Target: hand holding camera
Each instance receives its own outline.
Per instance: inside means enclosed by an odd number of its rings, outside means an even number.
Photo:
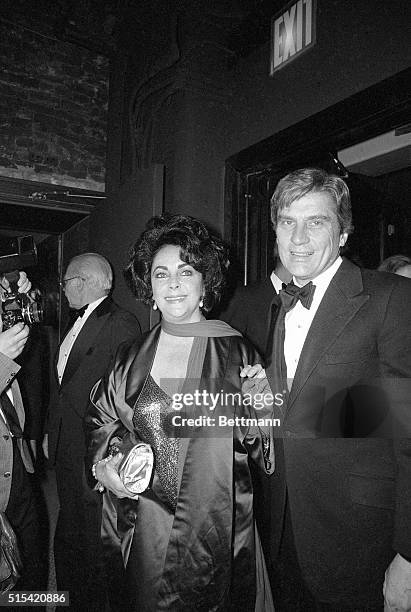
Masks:
[[[43,316],[41,304],[33,300],[27,294],[31,287],[31,284],[24,272],[20,272],[15,271],[6,274],[1,282],[2,296],[2,314],[3,330],[8,329],[20,322],[30,325],[42,321]]]
[[[19,268],[37,264],[37,253],[35,244],[32,236],[24,236],[0,241],[0,271],[3,275],[0,282],[0,295],[2,303],[2,314],[3,330],[9,329],[20,322],[30,325],[34,323],[40,323],[43,319],[43,310],[41,302],[32,299],[26,294],[32,288],[25,272],[18,272]]]
[[[7,356],[10,359],[14,360],[21,354],[29,336],[29,327],[23,323],[20,322],[9,329],[0,333],[0,352]]]
[[[24,294],[22,293],[28,294],[31,289],[32,285],[30,281],[27,276],[26,272],[20,270],[17,284],[18,292]],[[10,283],[7,276],[2,276],[0,284],[0,293],[1,301],[4,301],[6,294],[10,292]]]
[[[10,317],[3,311],[0,317],[0,352],[13,360],[20,355],[27,341],[29,333],[29,327],[21,320],[8,325],[3,325],[3,317],[10,322]],[[31,290],[31,284],[25,272],[19,272],[16,285],[17,291],[21,296]],[[9,293],[11,288],[9,280],[4,275],[0,282],[0,296],[3,303],[2,309],[5,303],[10,303],[10,296],[15,294]],[[14,312],[12,319],[17,318]],[[23,296],[27,299],[30,299],[25,295]]]

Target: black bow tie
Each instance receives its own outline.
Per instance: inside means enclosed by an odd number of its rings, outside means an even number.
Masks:
[[[85,305],[78,309],[70,309],[70,320],[71,324],[75,324],[74,323],[78,318],[83,316],[88,306],[88,304]]]
[[[280,290],[279,294],[285,313],[292,309],[299,300],[306,309],[310,309],[315,291],[315,286],[311,281],[302,287],[298,287],[291,281],[286,287],[285,289]]]

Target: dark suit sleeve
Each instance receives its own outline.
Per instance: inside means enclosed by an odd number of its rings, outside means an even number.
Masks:
[[[390,402],[397,428],[394,434],[394,447],[397,463],[396,500],[393,549],[407,557],[411,557],[411,306],[411,281],[405,280],[394,285],[387,307],[383,325],[379,336],[378,347],[381,366],[381,374],[386,392],[390,398]]]
[[[18,359],[21,365],[21,369],[17,376],[25,409],[26,417],[24,432],[26,438],[41,441],[43,434],[44,421],[48,402],[49,388],[49,374],[48,370],[49,356],[48,347],[43,333],[41,327],[33,326],[30,332],[30,336],[22,354]]]
[[[231,347],[225,381],[231,389],[241,391],[242,400],[235,408],[235,415],[241,418],[235,423],[234,432],[234,437],[240,441],[246,449],[249,457],[255,463],[254,467],[250,466],[252,473],[258,469],[267,474],[271,474],[274,469],[274,457],[273,428],[265,423],[265,419],[271,416],[272,408],[265,406],[262,402],[264,398],[260,392],[256,397],[253,391],[244,390],[243,380],[239,375],[242,368],[248,364],[262,363],[261,357],[248,340],[236,337],[231,340]],[[269,386],[267,392],[271,394]],[[262,418],[264,422],[258,420]]]
[[[95,384],[90,394],[90,401],[84,424],[88,440],[88,445],[86,459],[86,465],[89,469],[94,463],[108,454],[109,441],[116,436],[122,437],[126,430],[117,415],[114,400],[116,383],[118,372],[115,363],[121,363],[129,345],[141,336],[141,329],[139,323],[135,317],[127,311],[120,309],[112,316],[111,329],[111,352],[112,358],[106,370],[105,376]],[[88,473],[90,485],[93,480]]]

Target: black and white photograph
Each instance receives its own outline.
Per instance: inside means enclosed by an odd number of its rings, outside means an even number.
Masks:
[[[0,15],[0,609],[91,612],[411,612],[411,46],[409,42],[411,3],[406,0],[1,0]]]

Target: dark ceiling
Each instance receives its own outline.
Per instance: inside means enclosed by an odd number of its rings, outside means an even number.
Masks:
[[[26,27],[38,33],[84,47],[106,56],[110,56],[129,41],[138,39],[155,43],[158,28],[161,28],[164,14],[178,16],[185,20],[190,19],[190,14],[195,21],[198,15],[212,16],[224,31],[225,41],[238,57],[246,55],[269,39],[271,17],[284,5],[284,0],[3,0],[0,19],[11,24]]]
[[[122,11],[128,0],[2,0],[1,20],[14,25],[25,27],[35,32],[54,39],[62,40],[88,48],[107,56],[115,50],[115,30],[121,16]]]

